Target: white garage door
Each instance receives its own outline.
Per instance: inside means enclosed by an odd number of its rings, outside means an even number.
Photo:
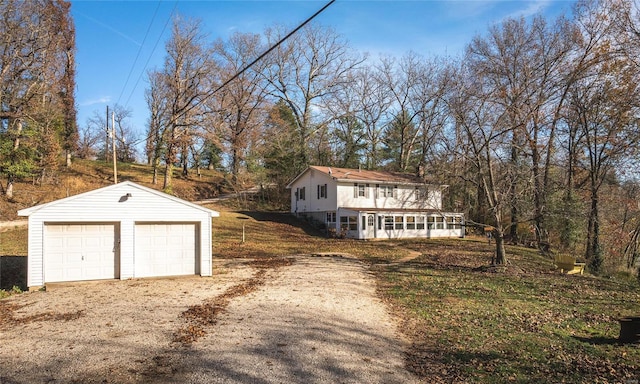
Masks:
[[[151,224],[135,224],[135,277],[145,277],[187,275],[196,274],[197,254],[196,250],[197,226],[193,223],[170,224],[158,223]]]
[[[58,282],[118,278],[117,257],[117,233],[115,224],[49,224],[45,225],[44,274],[45,282]]]

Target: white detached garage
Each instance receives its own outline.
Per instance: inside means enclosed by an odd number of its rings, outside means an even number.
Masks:
[[[31,288],[54,282],[188,275],[212,276],[211,247],[211,218],[220,216],[217,212],[140,185],[127,181],[121,183],[18,211],[19,216],[28,216],[29,224],[27,285]]]

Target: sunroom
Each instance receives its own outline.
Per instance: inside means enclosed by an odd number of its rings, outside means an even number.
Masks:
[[[325,225],[331,232],[334,227],[337,234],[341,237],[360,239],[389,239],[412,238],[459,237],[464,237],[465,232],[464,217],[462,213],[431,212],[407,210],[382,210],[342,208],[335,212],[327,212]]]

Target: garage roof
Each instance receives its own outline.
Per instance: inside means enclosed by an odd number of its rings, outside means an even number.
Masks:
[[[133,187],[158,196],[189,207],[209,213],[213,217],[219,217],[219,212],[215,211],[187,201],[174,196],[169,195],[151,188],[145,187],[130,181],[124,181],[124,182],[108,186],[76,195],[35,206],[23,209],[18,211],[18,216],[29,216],[45,208],[51,207],[59,204],[63,204],[78,199],[91,196],[103,192],[111,190],[115,190],[127,187]]]

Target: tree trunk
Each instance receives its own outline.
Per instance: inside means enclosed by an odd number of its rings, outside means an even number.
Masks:
[[[12,199],[13,197],[13,176],[11,175],[8,176],[7,186],[5,190],[5,195],[8,199]]]
[[[172,179],[173,165],[171,162],[167,162],[165,169],[164,175],[163,190],[167,191],[167,190],[171,189],[172,183]]]
[[[541,251],[545,247],[541,244],[546,241],[544,217],[544,186],[542,185],[540,171],[540,156],[536,147],[537,146],[533,146],[532,151],[532,167],[534,187],[534,216],[535,230],[536,244]],[[535,135],[534,142],[537,142],[537,132]]]
[[[175,157],[174,152],[174,148],[172,144],[167,145],[167,152],[165,162],[166,163],[165,167],[163,187],[163,190],[167,191],[171,189],[172,185],[172,177],[174,157]]]
[[[495,257],[495,264],[502,265],[506,264],[506,253],[504,245],[504,235],[502,231],[499,227],[496,227],[493,232],[494,237],[496,246]]]
[[[509,191],[510,213],[510,219],[509,236],[512,243],[517,244],[519,240],[517,231],[518,227],[519,216],[517,190],[517,183],[516,170],[518,159],[517,142],[516,133],[514,132],[513,134],[511,152],[511,158],[510,158],[512,170],[511,171],[511,177]]]
[[[588,228],[587,247],[585,256],[589,264],[591,271],[595,272],[599,271],[603,261],[603,254],[601,245],[599,239],[599,221],[598,198],[598,194],[597,190],[592,190],[591,205],[589,216]]]
[[[234,144],[234,148],[232,149],[231,164],[231,168],[232,182],[235,184],[237,181],[237,179],[239,171],[239,167],[238,154]]]
[[[157,185],[158,171],[158,164],[155,162],[153,162],[153,166],[152,169],[153,173],[152,178],[152,183],[153,185]]]

